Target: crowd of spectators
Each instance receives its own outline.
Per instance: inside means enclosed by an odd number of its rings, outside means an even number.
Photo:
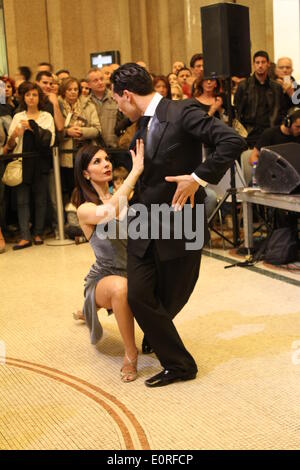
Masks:
[[[37,67],[34,80],[28,67],[20,66],[15,77],[0,76],[6,99],[0,99],[0,253],[5,251],[5,234],[10,235],[11,226],[18,226],[20,238],[14,249],[22,249],[34,243],[41,244],[45,224],[49,223],[53,230],[57,232],[55,184],[50,147],[57,144],[60,148],[61,179],[64,203],[70,209],[70,197],[74,187],[73,163],[77,151],[83,144],[92,142],[108,149],[128,149],[137,127],[137,123],[132,123],[119,111],[111,89],[110,76],[119,64],[90,69],[84,78],[73,77],[69,70],[61,69],[54,74],[52,65],[42,61]],[[203,54],[194,54],[188,65],[181,61],[175,61],[168,76],[152,73],[154,90],[163,96],[173,100],[196,99],[205,113],[227,121],[228,106],[232,107],[236,121],[247,137],[249,150],[241,159],[245,174],[249,174],[249,165],[259,158],[260,138],[267,129],[275,128],[280,132],[300,143],[300,113],[293,118],[290,127],[281,127],[284,118],[297,103],[295,99],[299,87],[292,75],[293,69],[292,60],[287,57],[281,57],[273,67],[266,51],[257,51],[253,58],[253,74],[249,77],[232,77],[232,95],[228,103],[222,79],[204,75]],[[23,182],[15,187],[5,187],[1,180],[8,162],[1,157],[10,154],[34,151],[36,155],[22,160]],[[139,65],[147,68],[146,64],[140,60]],[[33,239],[30,231],[33,226]]]

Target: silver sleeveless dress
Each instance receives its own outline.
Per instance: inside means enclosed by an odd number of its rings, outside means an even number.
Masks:
[[[97,261],[92,265],[88,274],[85,279],[84,294],[84,299],[83,313],[90,331],[91,343],[95,344],[101,339],[103,332],[98,316],[97,311],[101,306],[96,306],[95,295],[95,290],[99,281],[105,277],[112,275],[127,277],[127,239],[119,238],[119,222],[115,220],[112,222],[116,224],[116,232],[117,236],[108,236],[103,240],[99,235],[103,232],[106,225],[100,224],[96,227],[89,241],[93,249]],[[107,313],[113,313],[110,309]]]

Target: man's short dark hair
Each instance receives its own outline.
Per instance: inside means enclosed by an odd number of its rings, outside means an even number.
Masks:
[[[57,76],[62,73],[66,73],[70,75],[70,74],[69,70],[65,69],[61,69],[57,71],[56,74]]]
[[[270,61],[268,53],[265,51],[261,50],[256,52],[255,53],[253,56],[253,63],[257,57],[262,57],[267,58],[265,59],[269,62]]]
[[[18,67],[20,74],[24,76],[25,81],[29,81],[31,77],[32,73],[29,67],[25,66],[20,66]]]
[[[203,54],[201,53],[197,53],[193,55],[190,61],[190,67],[194,68],[195,62],[199,60],[203,60]]]
[[[135,63],[126,63],[113,72],[111,76],[111,82],[113,85],[114,92],[121,96],[123,95],[124,89],[142,96],[145,96],[153,92],[153,84],[152,79],[150,75],[146,69]]]
[[[300,119],[300,110],[295,111],[291,116],[290,118],[291,120],[292,125],[296,120]]]
[[[178,76],[180,72],[186,70],[187,72],[188,70],[191,75],[191,70],[187,67],[185,66],[180,69],[176,71],[176,75]]]
[[[52,64],[51,64],[47,62],[41,62],[37,65],[40,66],[48,66],[51,72],[53,71],[53,67]]]
[[[37,73],[36,77],[36,81],[39,82],[41,81],[42,77],[42,76],[46,76],[50,78],[52,78],[52,76],[51,72],[47,71],[41,71]]]
[[[290,124],[292,124],[298,119],[300,119],[300,108],[296,106],[297,107],[293,107],[288,110],[287,115],[285,118],[285,120],[288,119],[290,120]]]

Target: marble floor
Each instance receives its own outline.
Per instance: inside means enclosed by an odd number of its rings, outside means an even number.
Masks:
[[[73,321],[72,312],[82,305],[83,280],[94,258],[88,244],[67,246],[36,246],[14,253],[10,245],[0,259],[0,449],[281,449],[298,449],[300,445],[299,423],[300,417],[300,274],[286,270],[276,270],[260,264],[253,268],[223,268],[237,259],[232,252],[220,249],[206,250],[202,260],[201,273],[193,295],[175,321],[184,342],[197,361],[199,372],[195,380],[156,389],[145,388],[144,380],[161,369],[154,354],[139,356],[139,376],[134,383],[125,384],[120,381],[119,371],[122,362],[123,348],[113,315],[108,317],[104,311],[99,312],[104,329],[104,337],[96,347],[90,344],[88,331],[84,323]],[[140,346],[143,333],[137,328],[137,341]]]

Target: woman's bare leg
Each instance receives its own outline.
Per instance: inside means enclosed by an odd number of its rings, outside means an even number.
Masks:
[[[127,378],[129,379],[124,381],[133,381],[136,375],[137,349],[135,342],[134,329],[134,319],[127,300],[127,279],[119,276],[109,276],[99,281],[99,282],[96,288],[95,296],[97,305],[106,308],[112,308],[116,318],[121,336],[124,344],[125,352],[124,364],[122,369],[124,374],[128,371]]]
[[[133,315],[127,301],[127,280],[124,279],[126,282],[116,288],[113,294],[112,301],[112,308],[116,318],[118,325],[124,344],[126,355],[131,359],[135,358],[137,354],[137,350],[135,342],[134,327],[134,320]]]

